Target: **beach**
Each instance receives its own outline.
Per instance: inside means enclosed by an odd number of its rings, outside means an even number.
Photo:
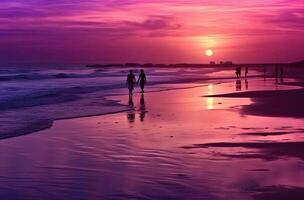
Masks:
[[[0,0],[0,200],[304,200],[304,50],[304,0],[237,1],[233,0],[52,0]]]
[[[241,88],[234,78],[233,69],[225,70],[208,69],[200,74],[197,70],[189,69],[170,73],[166,70],[152,70],[152,80],[145,94],[140,94],[138,87],[131,99],[124,87],[124,73],[111,70],[113,77],[119,75],[120,86],[115,86],[110,90],[103,90],[97,82],[89,87],[92,91],[80,94],[87,98],[79,98],[79,87],[77,91],[78,101],[60,100],[56,106],[61,105],[62,112],[53,112],[52,117],[46,119],[49,124],[40,128],[22,133],[7,127],[10,132],[0,140],[0,198],[5,199],[159,199],[232,199],[253,200],[302,199],[304,195],[304,153],[303,104],[303,90],[300,77],[291,76],[287,71],[283,82],[278,83],[270,74],[265,80],[260,71],[252,71],[252,77],[241,79]],[[33,109],[39,113],[53,104],[44,103],[43,107],[28,106],[21,109]],[[21,119],[20,124],[33,127]],[[178,78],[180,74],[186,74],[182,80]],[[7,114],[18,112],[7,109]],[[73,94],[70,89],[65,89],[69,94]],[[34,121],[42,115],[35,115]],[[172,82],[166,83],[168,76]],[[116,85],[111,80],[108,85]]]

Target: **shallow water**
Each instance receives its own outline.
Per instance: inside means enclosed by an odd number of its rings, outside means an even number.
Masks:
[[[77,67],[79,68],[59,68],[55,69],[51,68],[2,68],[0,71],[0,139],[18,136],[47,128],[52,125],[53,120],[97,115],[121,111],[127,109],[122,105],[120,105],[115,102],[106,100],[104,96],[126,93],[125,84],[128,69],[119,68],[91,69]],[[214,68],[190,69],[177,68],[171,69],[158,69],[150,68],[145,70],[148,76],[149,91],[161,90],[171,88],[164,84],[160,87],[159,84],[166,83],[203,81],[210,76],[207,74],[219,70]],[[135,69],[135,74],[138,75],[138,69]],[[75,107],[81,109],[74,109]]]
[[[263,149],[242,146],[230,147],[203,147],[198,145],[210,143],[227,142],[236,144],[245,143],[284,142],[291,141],[295,142],[304,141],[303,134],[303,120],[299,119],[250,116],[241,112],[241,106],[251,104],[250,99],[209,98],[201,96],[232,92],[236,91],[235,82],[218,84],[212,82],[202,86],[187,84],[177,85],[188,89],[180,89],[147,93],[143,96],[137,93],[130,100],[127,95],[107,97],[112,100],[116,100],[128,105],[128,111],[115,114],[93,117],[56,121],[51,129],[28,135],[0,141],[0,198],[5,199],[245,199],[263,199],[266,185],[276,189],[281,187],[290,189],[304,186],[304,160],[296,154],[281,154]],[[277,86],[273,80],[264,81],[259,79],[248,79],[248,90],[293,89],[289,86]],[[256,135],[256,133],[268,133],[269,135]],[[246,91],[246,86],[241,89]]]

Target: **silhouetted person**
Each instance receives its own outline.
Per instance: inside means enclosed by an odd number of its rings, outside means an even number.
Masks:
[[[237,79],[239,79],[241,74],[241,68],[240,67],[236,67],[236,71],[235,72]]]
[[[249,88],[248,80],[246,78],[245,81],[245,85],[247,91]]]
[[[248,66],[246,66],[245,69],[245,78],[247,78],[248,74]]]
[[[134,86],[135,82],[136,84],[136,80],[132,70],[130,70],[128,75],[127,76],[127,84],[129,92],[129,95],[132,95],[133,94]]]
[[[283,78],[284,72],[284,67],[282,67],[284,66],[280,67],[280,77]]]
[[[140,119],[143,123],[146,113],[146,108],[144,96],[144,93],[141,94],[140,105]]]
[[[237,67],[236,69],[236,73],[235,71],[237,78],[237,79],[241,78],[241,67]]]
[[[275,70],[276,81],[277,83],[278,76],[278,72],[279,68],[278,70],[278,65],[276,65]]]
[[[237,79],[239,78],[238,71],[238,67],[236,67],[235,72]]]
[[[137,84],[139,84],[141,89],[142,94],[144,92],[144,88],[147,80],[146,81],[146,76],[143,69],[142,70],[141,68],[140,73]]]
[[[284,69],[282,66],[280,69],[280,82],[283,83],[284,73]]]

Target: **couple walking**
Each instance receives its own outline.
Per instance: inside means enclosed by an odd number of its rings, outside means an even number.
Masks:
[[[134,73],[133,75],[133,70],[130,70],[128,75],[127,78],[127,84],[129,91],[129,95],[132,95],[133,94],[134,86],[135,82],[136,84],[136,79]],[[139,83],[141,90],[141,92],[144,93],[144,89],[146,82],[146,76],[143,69],[141,69],[140,72],[139,79],[138,77],[137,86]]]

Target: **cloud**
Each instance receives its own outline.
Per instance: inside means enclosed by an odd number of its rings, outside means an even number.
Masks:
[[[166,29],[177,29],[181,28],[182,25],[180,24],[174,23],[173,24],[174,20],[172,17],[162,16],[152,16],[142,22],[139,22],[125,21],[125,24],[133,27],[137,27],[139,29],[149,30]]]
[[[291,28],[297,30],[302,30],[303,32],[304,24],[304,8],[302,9],[292,9],[279,13],[275,16],[270,19],[266,20],[266,22],[272,23],[278,25],[276,26],[287,28]]]

